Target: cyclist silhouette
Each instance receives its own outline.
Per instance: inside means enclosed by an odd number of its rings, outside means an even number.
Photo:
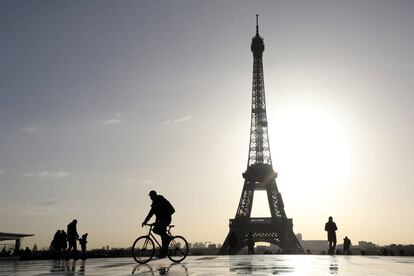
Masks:
[[[175,210],[169,201],[161,195],[157,195],[156,191],[152,190],[149,194],[152,201],[151,208],[147,216],[142,224],[142,226],[146,225],[153,215],[155,214],[156,218],[155,224],[153,230],[153,232],[161,236],[162,246],[159,257],[164,258],[167,252],[168,244],[170,240],[170,236],[166,233],[167,227],[171,222],[171,217]]]

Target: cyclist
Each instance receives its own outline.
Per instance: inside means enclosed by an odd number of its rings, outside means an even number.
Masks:
[[[170,236],[166,233],[167,227],[171,222],[171,217],[175,210],[169,201],[161,195],[157,195],[156,191],[152,190],[149,194],[152,201],[151,208],[147,216],[142,224],[142,226],[146,225],[153,215],[155,214],[156,220],[154,225],[153,232],[161,236],[162,246],[159,257],[164,258],[167,252],[168,244],[170,240]]]

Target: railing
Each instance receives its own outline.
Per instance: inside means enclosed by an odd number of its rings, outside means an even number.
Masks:
[[[292,219],[288,218],[278,218],[280,217],[275,218],[263,217],[257,217],[249,218],[245,217],[247,218],[230,219],[229,221],[229,225],[231,225],[235,223],[237,220],[237,223],[242,223],[265,224],[271,224],[275,222],[278,223],[283,223],[287,221],[290,223],[292,223]]]

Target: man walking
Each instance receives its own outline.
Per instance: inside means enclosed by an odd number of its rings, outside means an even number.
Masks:
[[[167,252],[168,248],[168,244],[170,240],[170,236],[166,232],[167,227],[171,222],[171,217],[175,210],[169,201],[161,195],[157,195],[156,191],[152,190],[149,194],[152,201],[151,208],[147,216],[142,224],[142,226],[146,225],[153,215],[155,214],[156,218],[155,224],[153,230],[153,232],[161,236],[162,246],[159,257],[164,258]]]
[[[76,259],[78,258],[77,253],[77,241],[79,238],[79,234],[78,236],[76,225],[77,227],[77,220],[75,219],[70,223],[68,224],[67,229],[67,237],[69,246],[67,252],[68,258],[69,260],[72,256],[75,260]]]
[[[337,226],[336,225],[334,221],[333,223],[333,218],[330,216],[327,223],[325,225],[325,231],[327,231],[328,240],[329,246],[329,253],[330,255],[334,255],[336,245],[337,241],[336,239],[336,235],[335,231],[337,230]]]

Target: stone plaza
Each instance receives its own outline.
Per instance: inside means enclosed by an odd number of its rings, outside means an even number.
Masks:
[[[0,275],[14,276],[21,275],[147,275],[274,275],[414,275],[414,257],[361,256],[337,256],[315,255],[239,255],[235,256],[189,256],[181,264],[174,264],[168,259],[155,259],[147,264],[141,265],[134,262],[132,258],[113,258],[91,259],[84,261],[66,261],[40,260],[29,261],[7,260],[0,260]]]

